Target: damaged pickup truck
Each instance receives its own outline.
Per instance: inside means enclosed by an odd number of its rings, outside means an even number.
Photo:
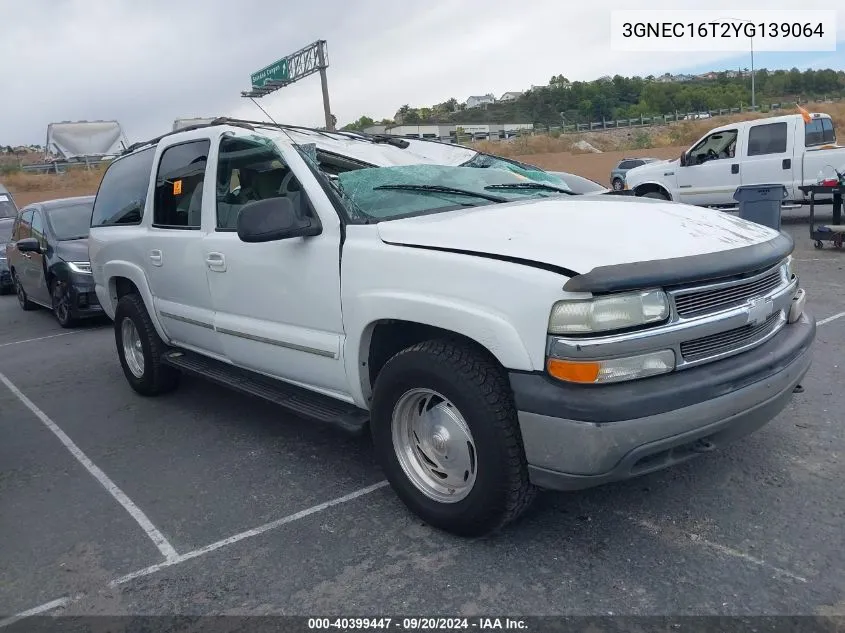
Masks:
[[[766,424],[788,404],[793,390],[810,367],[815,329],[790,255],[794,246],[788,235],[714,211],[674,203],[610,195],[575,195],[555,174],[462,148],[226,119],[172,133],[130,148],[110,165],[99,188],[91,221],[90,260],[100,304],[113,319],[117,352],[127,381],[138,394],[153,396],[174,390],[185,371],[271,401],[311,421],[371,434],[378,459],[394,491],[411,510],[431,524],[461,535],[481,535],[519,516],[539,489],[575,490],[651,472],[705,453]]]

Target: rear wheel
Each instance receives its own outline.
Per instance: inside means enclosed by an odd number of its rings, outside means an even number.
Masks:
[[[19,279],[14,275],[14,281],[17,298],[20,306],[24,311],[36,310],[37,305],[30,301]]]
[[[155,396],[171,391],[178,386],[180,375],[179,371],[163,362],[162,358],[168,347],[158,335],[141,297],[135,293],[121,297],[115,311],[114,325],[115,339],[120,362],[127,380],[134,390],[143,396]]]
[[[75,324],[75,320],[72,316],[71,309],[70,294],[67,285],[63,282],[56,280],[51,283],[52,308],[55,316],[58,322],[62,327],[67,328],[71,327]]]
[[[466,343],[442,339],[423,342],[401,351],[387,362],[377,378],[374,390],[371,425],[376,454],[392,487],[406,506],[431,525],[462,536],[479,536],[503,526],[516,518],[529,506],[536,493],[528,478],[527,465],[510,388],[503,370],[485,354]]]
[[[617,191],[621,191],[623,188],[623,181],[619,178],[615,178],[612,182],[612,186],[613,190]]]

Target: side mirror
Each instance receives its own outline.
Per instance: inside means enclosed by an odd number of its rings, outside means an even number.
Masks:
[[[38,240],[35,238],[29,237],[31,238],[24,238],[17,242],[17,248],[19,252],[41,253],[41,246]]]
[[[276,197],[249,203],[242,207],[239,213],[237,223],[237,232],[241,241],[252,243],[275,241],[297,237],[318,236],[323,230],[317,218],[301,217],[297,214],[292,201],[286,197]]]
[[[682,152],[681,156],[680,157],[680,166],[686,166],[687,162],[687,152]]]

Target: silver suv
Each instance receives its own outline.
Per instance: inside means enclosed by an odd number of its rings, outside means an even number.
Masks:
[[[616,191],[621,191],[624,187],[625,175],[628,170],[659,160],[655,158],[642,157],[640,158],[624,158],[612,169],[610,178],[612,189]]]

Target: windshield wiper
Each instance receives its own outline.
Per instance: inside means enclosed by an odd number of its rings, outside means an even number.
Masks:
[[[388,190],[415,191],[425,193],[444,193],[474,197],[487,200],[492,202],[503,203],[512,201],[504,197],[468,190],[437,185],[392,184],[394,185],[382,185],[372,188],[375,190]]]
[[[527,190],[544,190],[553,191],[570,195],[577,195],[573,191],[550,184],[542,183],[533,182],[529,183],[510,183],[489,185],[484,187],[487,190],[524,189]]]

